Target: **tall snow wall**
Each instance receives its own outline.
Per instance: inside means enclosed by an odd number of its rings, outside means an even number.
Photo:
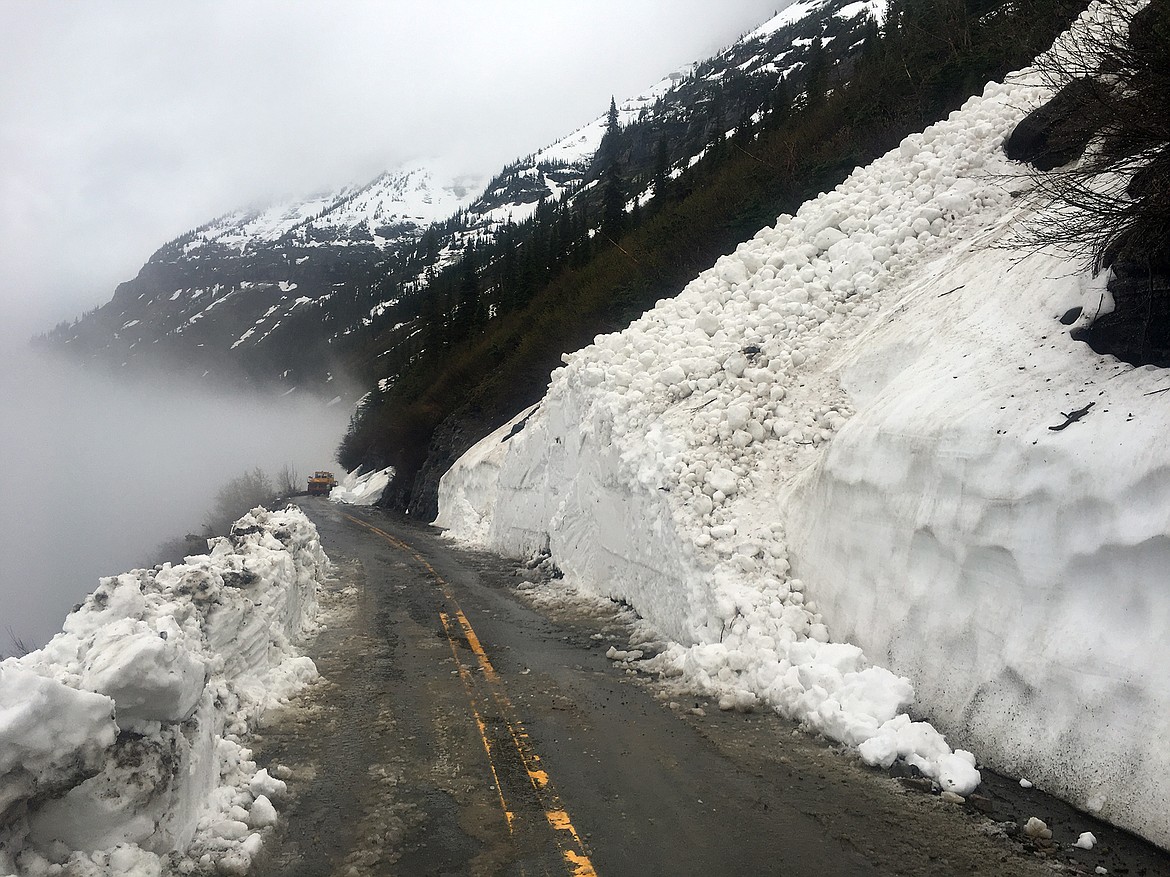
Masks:
[[[592,593],[625,600],[674,643],[656,662],[700,690],[737,705],[760,701],[857,750],[870,765],[907,759],[947,788],[969,790],[979,777],[934,729],[906,717],[916,689],[918,711],[988,764],[1026,775],[1100,816],[1170,847],[1166,794],[1170,765],[1161,742],[1170,710],[1170,674],[1156,672],[1166,654],[1170,453],[1162,441],[1170,416],[1153,393],[1166,383],[1160,371],[1127,367],[1071,340],[1067,332],[1111,306],[1104,286],[1056,255],[1022,250],[1011,242],[1034,180],[1002,156],[1001,142],[1023,115],[1051,95],[1028,70],[983,94],[745,244],[624,330],[565,358],[541,404],[471,449],[442,480],[438,524],[457,536],[514,555],[548,550],[571,583]],[[1092,6],[1079,26],[1105,13]]]
[[[230,536],[210,540],[208,554],[188,557],[184,563],[107,577],[64,622],[63,630],[42,649],[0,662],[0,874],[42,873],[48,865],[71,863],[86,874],[157,874],[163,857],[197,848],[218,862],[222,873],[243,873],[261,843],[255,830],[271,821],[270,796],[283,785],[256,767],[240,740],[266,707],[317,674],[310,659],[299,656],[294,645],[316,613],[316,588],[328,564],[311,521],[291,506],[283,511],[254,510],[234,524]]]
[[[1037,255],[1016,263],[996,251],[976,251],[943,265],[904,300],[905,315],[860,337],[840,375],[856,410],[789,501],[789,545],[794,567],[831,621],[831,630],[913,681],[923,710],[943,729],[959,736],[996,768],[1028,779],[1098,815],[1170,847],[1170,673],[1170,454],[1165,443],[1170,411],[1155,393],[1169,385],[1165,370],[1129,367],[1071,340],[1059,319],[1073,305],[1102,298],[1097,286],[1068,276],[1066,262]],[[975,294],[939,297],[959,285]]]

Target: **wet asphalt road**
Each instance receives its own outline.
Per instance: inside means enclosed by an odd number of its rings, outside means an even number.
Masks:
[[[566,610],[541,615],[518,596],[515,564],[488,554],[457,549],[430,528],[368,510],[308,500],[300,503],[317,525],[335,573],[321,597],[325,625],[307,648],[324,678],[287,709],[270,716],[254,745],[257,762],[288,767],[290,795],[281,805],[282,821],[257,874],[266,875],[723,875],[1050,875],[1061,854],[1028,848],[995,832],[985,814],[951,805],[865,768],[771,714],[728,714],[695,699],[669,706],[660,686],[626,672],[604,656],[609,645],[625,646],[621,621],[606,613]]]

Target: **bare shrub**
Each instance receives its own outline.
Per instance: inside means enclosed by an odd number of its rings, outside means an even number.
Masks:
[[[210,536],[227,534],[235,520],[254,507],[269,504],[277,497],[278,493],[268,475],[258,467],[230,480],[217,491],[213,508],[208,514],[204,522],[205,535]]]
[[[277,493],[281,496],[291,496],[303,491],[303,486],[300,477],[295,468],[290,464],[286,463],[278,472],[276,476],[276,487]]]
[[[5,627],[9,645],[0,651],[0,660],[9,657],[21,657],[32,651],[25,641],[16,633],[10,624]]]
[[[1170,99],[1170,0],[1156,0],[1135,12],[1138,5],[1124,0],[1107,0],[1093,24],[1067,33],[1054,50],[1038,59],[1037,68],[1048,84],[1058,91],[1059,112],[1048,111],[1053,149],[1070,146],[1080,140],[1089,144],[1080,161],[1045,173],[1035,172],[1032,198],[1043,208],[1024,236],[1042,247],[1051,245],[1086,259],[1094,271],[1119,262],[1135,262],[1161,272],[1170,267]],[[1036,125],[1046,109],[1042,107],[1020,125]]]

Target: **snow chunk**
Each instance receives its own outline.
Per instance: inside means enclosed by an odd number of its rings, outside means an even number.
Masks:
[[[338,485],[331,490],[329,498],[331,502],[363,506],[370,506],[378,501],[394,473],[394,467],[387,468],[363,473],[360,468],[346,474]]]
[[[1092,832],[1087,831],[1080,834],[1076,842],[1074,842],[1073,846],[1080,849],[1088,850],[1092,850],[1098,841]]]
[[[114,704],[108,696],[79,690],[53,678],[47,678],[22,667],[18,660],[10,659],[0,663],[0,817],[4,817],[12,806],[20,800],[68,788],[96,773],[106,750],[114,741],[118,730],[113,718]]]
[[[976,770],[974,755],[964,750],[956,750],[953,754],[945,755],[939,759],[937,777],[939,784],[944,791],[950,791],[963,796],[968,795],[977,788],[981,780],[980,773]]]
[[[188,649],[178,636],[168,640],[166,630],[155,632],[146,622],[124,619],[106,626],[95,635],[90,657],[83,670],[80,682],[82,688],[107,695],[115,701],[119,725],[124,728],[136,727],[151,721],[178,722],[186,720],[195,709],[205,684],[206,668],[200,657]]]
[[[722,468],[717,468],[708,473],[706,481],[713,491],[721,492],[724,496],[731,496],[736,492],[738,480],[736,475],[728,469]]]
[[[285,782],[271,776],[266,769],[261,769],[254,776],[249,785],[251,792],[255,795],[267,798],[280,797],[286,793],[287,787]]]
[[[255,829],[264,828],[275,824],[277,820],[277,811],[267,796],[262,793],[257,796],[248,814],[248,821],[250,826]]]

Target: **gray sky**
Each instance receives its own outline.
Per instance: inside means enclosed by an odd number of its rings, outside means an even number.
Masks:
[[[29,335],[109,300],[116,283],[131,278],[158,245],[221,213],[257,201],[361,182],[408,159],[444,156],[468,172],[492,173],[506,162],[541,147],[605,112],[610,95],[631,96],[689,61],[706,57],[766,19],[789,0],[442,0],[158,2],[154,0],[0,0],[0,305],[5,315],[0,336]]]

